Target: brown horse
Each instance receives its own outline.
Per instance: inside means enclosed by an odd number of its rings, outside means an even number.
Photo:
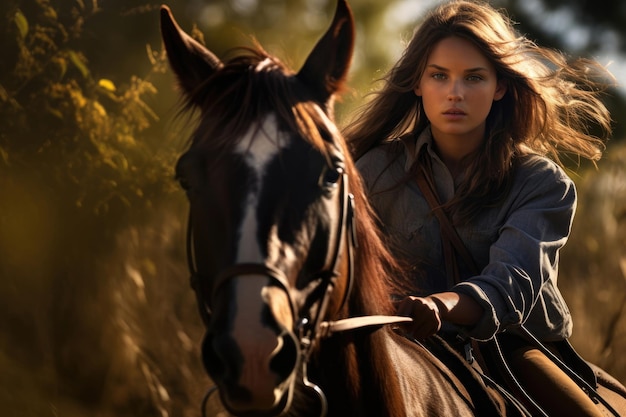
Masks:
[[[187,107],[199,110],[199,123],[187,152],[180,158],[175,172],[190,201],[189,256],[192,282],[207,330],[202,350],[206,371],[218,387],[221,401],[229,412],[238,416],[428,416],[519,415],[502,396],[487,387],[463,363],[453,372],[421,345],[402,336],[392,323],[409,319],[394,317],[387,277],[397,273],[394,261],[383,245],[361,183],[345,143],[333,121],[333,97],[342,89],[351,61],[354,39],[353,17],[345,0],[339,0],[332,23],[297,74],[259,48],[240,48],[239,53],[224,62],[181,30],[165,5],[162,9],[162,33],[170,63],[178,78]]]

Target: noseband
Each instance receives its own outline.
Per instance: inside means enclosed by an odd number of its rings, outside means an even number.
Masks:
[[[336,226],[337,230],[336,238],[331,247],[332,253],[325,268],[312,278],[321,282],[311,294],[321,294],[320,299],[311,301],[319,303],[315,318],[311,319],[304,317],[300,318],[294,330],[300,346],[303,384],[314,391],[321,401],[321,416],[325,416],[327,411],[326,397],[320,387],[310,382],[307,376],[307,367],[311,350],[320,339],[329,337],[336,333],[362,328],[411,321],[409,317],[391,316],[370,316],[349,318],[336,321],[323,321],[334,288],[335,280],[340,274],[342,256],[346,253],[348,268],[347,284],[338,312],[342,309],[349,298],[354,279],[354,250],[358,247],[355,226],[354,196],[349,192],[348,174],[338,167],[341,175],[341,209]],[[212,315],[210,301],[221,286],[236,276],[261,275],[269,277],[274,285],[282,289],[288,297],[293,318],[298,318],[298,310],[290,293],[288,279],[283,271],[265,264],[249,263],[235,264],[225,268],[216,275],[208,301],[204,296],[200,279],[207,278],[196,269],[196,254],[193,242],[192,219],[190,209],[187,233],[187,259],[191,286],[195,293],[200,315],[207,329]],[[206,393],[202,406],[202,415],[205,416],[205,407],[210,395],[216,391],[218,387],[213,387]]]

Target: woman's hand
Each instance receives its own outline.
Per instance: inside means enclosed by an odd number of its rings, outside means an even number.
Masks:
[[[441,314],[438,304],[434,300],[429,297],[423,297],[408,296],[399,303],[397,310],[398,315],[411,317],[413,321],[404,325],[404,330],[418,340],[423,340],[439,331],[442,323]]]
[[[409,296],[404,299],[398,304],[397,315],[412,317],[413,322],[404,325],[406,331],[418,340],[423,340],[439,331],[441,327],[442,321],[447,321],[457,325],[472,326],[476,324],[480,319],[484,311],[482,307],[469,296],[452,292],[443,292],[424,297]]]

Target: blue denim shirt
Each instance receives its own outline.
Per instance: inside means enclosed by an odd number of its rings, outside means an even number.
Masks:
[[[546,158],[536,155],[523,156],[513,175],[513,182],[509,193],[497,206],[485,207],[471,223],[457,226],[458,233],[481,270],[480,275],[472,276],[459,261],[462,282],[456,285],[447,281],[438,222],[414,180],[397,185],[406,178],[410,166],[424,145],[432,161],[433,174],[440,200],[444,202],[452,198],[455,191],[455,182],[447,168],[433,150],[430,129],[426,129],[419,137],[415,145],[404,146],[396,141],[372,149],[356,162],[368,189],[371,201],[380,218],[383,229],[389,240],[393,253],[411,267],[411,276],[420,291],[417,295],[424,295],[449,290],[469,295],[484,308],[484,315],[474,327],[461,329],[466,335],[481,340],[488,340],[495,334],[523,323],[539,340],[550,341],[565,339],[571,335],[572,325],[570,312],[557,286],[559,251],[567,241],[576,207],[576,192],[574,183],[557,164]]]

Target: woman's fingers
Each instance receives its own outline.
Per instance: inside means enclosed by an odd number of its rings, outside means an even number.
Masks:
[[[441,327],[441,321],[439,309],[436,303],[427,297],[425,298],[411,296],[406,298],[399,303],[397,312],[399,315],[411,317],[414,321],[404,325],[405,330],[418,340],[423,340],[437,332]]]

